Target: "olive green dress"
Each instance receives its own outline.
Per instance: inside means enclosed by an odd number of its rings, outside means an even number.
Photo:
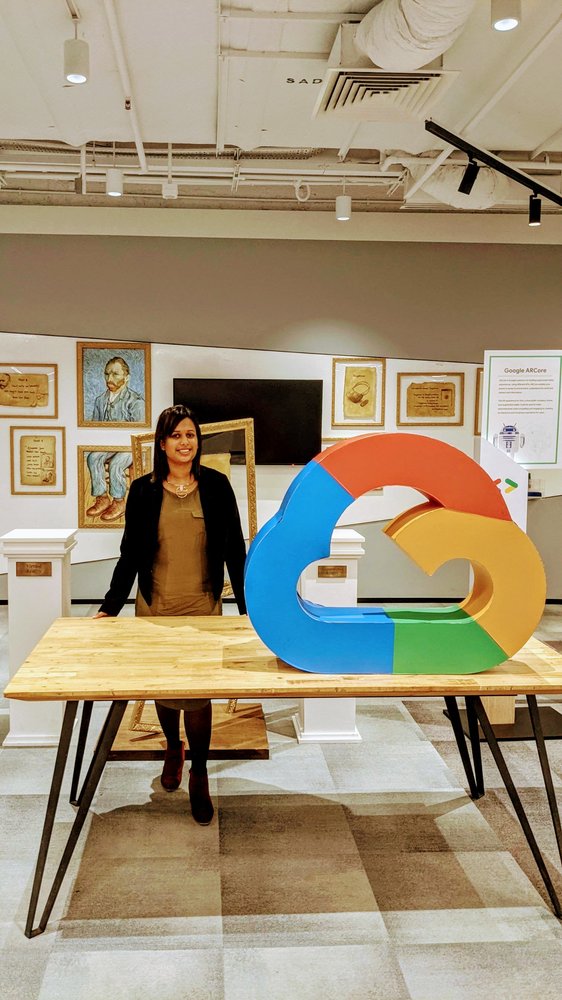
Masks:
[[[211,590],[206,553],[206,531],[198,487],[183,499],[164,489],[158,528],[158,550],[153,566],[153,583],[152,604],[148,605],[139,590],[136,597],[135,614],[142,617],[200,615],[221,615],[220,601],[216,601]],[[191,711],[200,709],[208,703],[208,699],[182,699],[159,701],[166,707]]]

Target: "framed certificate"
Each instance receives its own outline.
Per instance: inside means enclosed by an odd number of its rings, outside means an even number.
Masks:
[[[464,372],[424,372],[422,373],[398,373],[397,378],[397,403],[396,420],[397,426],[462,426],[464,422]]]
[[[40,419],[56,419],[58,414],[57,385],[57,364],[4,363],[0,361],[0,418],[31,417],[35,420]]]
[[[56,427],[11,426],[10,431],[11,495],[64,495],[66,491],[65,448],[65,427]]]
[[[331,413],[332,427],[359,428],[372,428],[384,426],[385,358],[333,358],[332,367],[332,409]]]

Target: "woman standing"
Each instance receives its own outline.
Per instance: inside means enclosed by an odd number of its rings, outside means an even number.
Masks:
[[[153,472],[132,482],[126,506],[125,525],[119,558],[107,593],[96,617],[113,616],[120,613],[138,573],[138,589],[135,611],[138,616],[195,615],[219,615],[226,563],[239,613],[245,614],[243,582],[245,548],[236,500],[228,478],[221,473],[200,465],[202,439],[199,425],[193,413],[182,404],[166,408],[159,416],[155,433]],[[208,788],[207,763],[211,735],[212,709],[210,700],[185,699],[156,702],[156,709],[167,743],[161,782],[166,791],[173,791],[180,786],[185,753],[180,734],[180,712],[184,711],[184,725],[192,760],[189,778],[189,791],[192,815],[199,824],[210,824],[214,811]]]

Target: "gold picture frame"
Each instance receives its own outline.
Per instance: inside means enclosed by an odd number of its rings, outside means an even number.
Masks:
[[[203,424],[201,430],[203,439],[227,435],[243,434],[246,476],[247,519],[249,539],[250,543],[257,533],[257,504],[256,481],[254,425],[253,417]],[[153,466],[152,451],[154,440],[154,432],[131,435],[131,447],[133,462],[132,478],[135,479],[150,472]],[[152,734],[161,734],[160,727],[142,722],[145,701],[136,701],[133,706],[130,722],[130,730]],[[222,598],[232,596],[232,587],[226,583],[222,594]],[[236,708],[236,699],[230,699],[228,703],[228,712],[234,712]],[[213,454],[225,455],[225,446],[221,446],[221,450]],[[215,464],[206,461],[203,453],[202,464]]]
[[[76,346],[77,354],[77,425],[81,427],[151,427],[151,344],[124,342],[78,342]],[[112,383],[106,382],[106,372],[112,361],[116,367],[117,389],[110,390]]]
[[[78,445],[77,450],[78,478],[78,527],[89,529],[113,529],[122,530],[125,524],[124,511],[126,499],[133,477],[133,460],[130,446],[104,445]],[[96,514],[88,513],[100,495],[109,498],[104,510],[100,504],[100,509]],[[111,509],[111,501],[121,501],[117,506],[120,511],[119,516],[113,516],[115,509]],[[125,454],[129,455],[129,462],[118,457]],[[124,497],[115,495],[121,492],[124,487]],[[97,456],[89,461],[89,455]],[[96,479],[101,484],[96,485]],[[99,492],[103,487],[104,493]]]
[[[385,394],[386,360],[382,358],[367,358],[333,357],[332,365],[331,427],[354,428],[370,428],[383,427],[385,418]]]
[[[31,417],[35,420],[42,419],[58,419],[58,364],[35,364],[18,362],[4,363],[0,362],[0,417],[13,419]]]
[[[484,368],[479,366],[476,370],[475,403],[474,416],[474,436],[481,436],[482,399],[483,382]]]
[[[397,374],[396,413],[396,423],[397,427],[412,426],[462,426],[464,422],[464,372],[440,372],[402,372]]]
[[[10,426],[10,474],[12,495],[59,496],[66,494],[66,447],[64,427],[36,427],[26,426]]]

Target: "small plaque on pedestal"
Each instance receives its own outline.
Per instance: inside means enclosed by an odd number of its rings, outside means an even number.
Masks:
[[[347,579],[347,566],[343,565],[339,566],[325,565],[319,565],[317,569],[317,578],[332,578]]]
[[[48,562],[28,561],[24,562],[16,561],[16,577],[52,577],[52,563]]]

